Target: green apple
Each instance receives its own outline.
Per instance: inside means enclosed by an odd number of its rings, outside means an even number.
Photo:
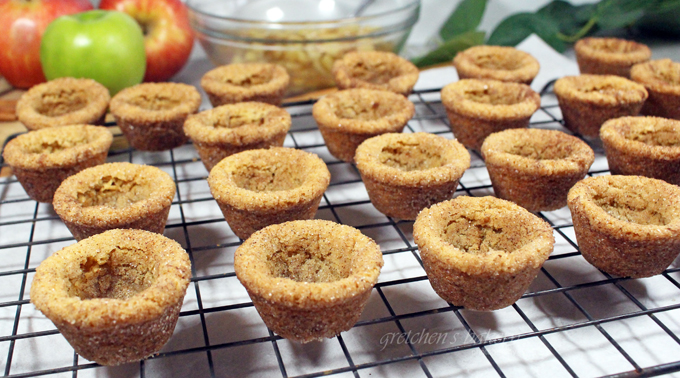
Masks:
[[[40,59],[44,74],[48,80],[63,77],[91,78],[108,88],[112,96],[127,87],[140,83],[144,76],[146,65],[144,37],[140,26],[134,19],[125,13],[116,11],[95,10],[59,17],[50,23],[44,33],[40,48]]]

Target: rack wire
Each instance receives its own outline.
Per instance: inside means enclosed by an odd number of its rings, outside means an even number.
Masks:
[[[154,165],[171,174],[178,188],[164,235],[179,241],[191,256],[193,275],[176,330],[167,345],[157,354],[139,363],[113,367],[103,367],[78,357],[53,325],[29,303],[28,293],[36,266],[50,254],[75,242],[50,205],[31,201],[13,176],[0,180],[0,367],[6,377],[171,377],[178,376],[355,377],[407,376],[420,377],[461,376],[647,377],[680,372],[680,260],[676,260],[663,274],[644,279],[613,277],[589,265],[579,253],[568,208],[538,214],[553,226],[556,242],[554,251],[525,295],[511,307],[491,312],[475,312],[446,303],[436,295],[428,283],[412,234],[412,222],[395,220],[378,212],[371,204],[356,167],[330,156],[311,114],[312,101],[286,105],[294,120],[284,145],[316,153],[326,162],[333,177],[316,217],[354,226],[379,243],[386,263],[360,320],[351,330],[326,341],[299,345],[281,338],[266,328],[233,271],[233,252],[242,242],[232,233],[210,193],[206,180],[207,174],[191,143],[166,152],[143,152],[128,148],[112,148],[108,160]],[[416,105],[416,114],[404,132],[424,131],[453,138],[437,89],[414,92],[410,98]],[[473,153],[471,165],[461,180],[456,195],[484,196],[494,194],[481,156]],[[548,89],[542,93],[542,107],[532,118],[531,127],[565,130],[555,97]],[[609,174],[601,146],[591,144],[597,155],[589,175]]]

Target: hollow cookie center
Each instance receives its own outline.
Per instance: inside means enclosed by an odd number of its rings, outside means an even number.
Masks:
[[[129,206],[134,203],[144,200],[150,197],[151,188],[147,185],[143,185],[139,183],[134,179],[127,179],[111,176],[104,176],[86,190],[78,193],[77,198],[78,202],[84,207],[99,206],[105,206],[117,209],[121,209]]]
[[[306,239],[299,245],[280,245],[278,249],[267,257],[267,265],[271,274],[275,277],[286,278],[299,282],[334,282],[350,276],[351,272],[351,245],[346,247],[350,249],[331,249],[328,244],[319,239]]]
[[[182,104],[182,97],[158,93],[156,94],[142,94],[133,98],[128,101],[131,105],[150,111],[164,111],[176,108],[177,107]]]
[[[234,77],[225,78],[224,81],[225,83],[237,86],[248,88],[254,86],[261,85],[270,82],[273,78],[274,74],[274,70],[271,68],[265,68],[238,75],[234,75]]]
[[[528,236],[521,237],[511,226],[507,227],[500,227],[485,223],[484,220],[464,215],[448,222],[443,231],[443,239],[448,243],[458,249],[470,254],[483,255],[499,251],[510,253],[520,248],[530,241]],[[508,222],[513,221],[508,218]]]
[[[73,133],[63,137],[56,136],[52,137],[47,136],[40,138],[25,146],[25,151],[29,153],[41,154],[45,153],[49,154],[69,149],[81,145],[86,145],[89,141],[86,135],[77,135]]]
[[[377,99],[373,99],[361,101],[360,99],[344,99],[334,106],[334,111],[336,116],[341,119],[354,119],[366,121],[378,120],[398,112],[399,110],[396,105],[391,105],[383,101]]]
[[[57,91],[51,91],[43,94],[39,104],[36,108],[37,112],[45,116],[52,117],[57,117],[80,110],[86,107],[89,102],[88,95],[85,90],[69,89],[62,89]]]
[[[363,81],[375,84],[388,84],[390,80],[401,75],[402,74],[401,70],[386,62],[376,62],[374,63],[361,61],[354,64],[350,68],[351,75],[355,78]]]
[[[680,130],[677,130],[673,127],[663,127],[663,126],[655,130],[646,129],[642,130],[632,130],[625,135],[626,138],[635,141],[641,142],[651,146],[674,147],[680,147]]]
[[[246,126],[260,126],[264,125],[270,113],[271,112],[259,110],[245,110],[241,111],[231,111],[226,114],[222,114],[216,115],[210,124],[210,126],[217,129],[220,128],[226,128],[233,129]]]
[[[300,166],[300,162],[291,162],[287,163],[274,161],[272,158],[271,161],[257,162],[253,162],[239,166],[235,171],[233,175],[233,179],[236,185],[240,188],[256,192],[268,192],[292,190],[302,185],[305,181],[307,171],[304,166]]]
[[[391,145],[383,147],[378,157],[379,163],[408,172],[412,171],[423,170],[440,167],[446,164],[445,158],[437,151],[417,143],[413,144],[409,144],[401,141]]]
[[[143,250],[116,248],[107,252],[101,252],[94,256],[88,256],[85,262],[81,263],[77,274],[69,277],[70,286],[68,290],[70,295],[84,299],[104,298],[126,300],[149,288],[157,279],[157,266],[151,263]]]
[[[463,94],[465,99],[475,102],[480,103],[494,105],[513,105],[518,104],[524,101],[526,96],[523,92],[514,90],[509,90],[505,88],[494,88],[487,86],[483,88],[466,89]]]
[[[605,192],[596,194],[593,199],[596,205],[600,207],[606,212],[613,217],[623,221],[644,225],[666,226],[672,220],[655,205],[656,202],[664,203],[662,198],[650,198],[653,194],[649,196],[642,196],[630,188],[609,186]],[[654,194],[658,197],[662,194]]]
[[[521,56],[514,54],[484,54],[476,56],[472,59],[475,65],[485,69],[496,70],[505,70],[512,71],[521,68],[523,65]]]
[[[506,152],[510,154],[524,157],[536,160],[560,160],[568,158],[572,153],[572,148],[569,144],[550,141],[552,143],[541,143],[537,141],[527,140],[517,142],[507,147]]]

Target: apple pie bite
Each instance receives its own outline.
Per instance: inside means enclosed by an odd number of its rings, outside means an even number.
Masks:
[[[574,46],[577,61],[581,74],[615,75],[630,78],[630,71],[633,65],[648,61],[651,57],[651,50],[644,44],[617,38],[603,38],[589,37],[578,40]]]
[[[386,90],[408,96],[418,79],[419,73],[417,67],[407,60],[391,52],[377,51],[354,51],[346,54],[340,59],[336,60],[331,71],[338,89],[359,88]]]
[[[480,45],[469,48],[457,54],[453,60],[453,64],[457,71],[460,79],[490,79],[508,82],[515,82],[519,83],[530,84],[539,72],[540,66],[538,62],[534,57],[527,53],[512,47]]]
[[[286,70],[280,65],[268,63],[234,63],[215,68],[204,75],[201,80],[201,85],[209,97],[211,104],[215,107],[222,105],[250,101],[262,102],[280,106],[290,81],[290,77]]]
[[[66,77],[56,79],[34,86],[22,95],[16,106],[17,118],[30,130],[36,130],[48,127],[78,124],[103,125],[110,98],[108,90],[102,85],[91,79],[79,79]]]

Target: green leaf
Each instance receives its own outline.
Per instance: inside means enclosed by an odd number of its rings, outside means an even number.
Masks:
[[[644,14],[646,10],[654,5],[656,1],[644,0],[602,0],[597,6],[596,16],[597,18],[597,26],[603,30],[609,30],[623,28],[631,25],[640,19]]]
[[[470,47],[482,44],[484,42],[485,34],[484,32],[476,31],[471,31],[466,33],[460,34],[450,39],[434,50],[422,57],[414,59],[413,63],[420,68],[446,62],[450,62],[458,52],[462,51]]]
[[[566,1],[556,0],[549,3],[545,6],[537,11],[537,14],[541,16],[557,22],[561,33],[568,35],[575,34],[584,26],[593,15],[595,11],[595,7],[594,4],[588,4],[579,6],[575,6]]]
[[[488,39],[487,44],[492,45],[515,46],[533,33],[537,35],[556,50],[561,52],[566,49],[566,45],[559,37],[560,31],[557,21],[545,15],[529,13],[520,13],[509,17],[499,24]]]
[[[458,35],[475,30],[479,25],[485,10],[487,0],[463,0],[456,8],[449,17],[447,21],[443,25],[439,33],[442,40],[446,41]]]

